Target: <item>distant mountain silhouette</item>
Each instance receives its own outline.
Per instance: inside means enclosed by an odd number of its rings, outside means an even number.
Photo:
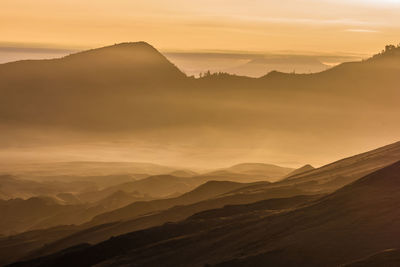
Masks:
[[[314,167],[308,164],[307,164],[303,166],[297,169],[296,169],[285,176],[288,177],[295,176],[315,169]]]
[[[106,131],[117,132],[134,129],[151,130],[168,127],[194,127],[211,126],[218,129],[226,129],[233,126],[248,131],[267,127],[288,127],[294,130],[304,127],[309,131],[325,125],[323,121],[319,124],[310,124],[306,121],[290,120],[297,114],[307,114],[306,106],[331,110],[325,120],[338,127],[349,120],[340,115],[343,111],[354,110],[352,121],[359,119],[366,120],[364,111],[384,105],[389,117],[397,110],[399,93],[396,86],[400,81],[398,47],[393,51],[361,62],[345,63],[320,73],[299,75],[274,72],[258,79],[228,75],[213,75],[199,79],[187,77],[160,53],[147,43],[139,43],[125,43],[78,53],[60,59],[19,61],[0,65],[0,95],[0,122],[11,127],[38,127],[49,126],[53,128],[61,127],[77,130]],[[279,106],[291,105],[291,110],[271,113],[269,104],[273,104]],[[249,105],[259,110],[255,115],[248,109]],[[357,131],[366,130],[360,126]],[[227,108],[221,109],[222,102]],[[377,95],[377,88],[382,88]]]
[[[283,177],[293,170],[292,168],[288,168],[274,165],[270,164],[260,163],[241,163],[225,169],[218,171],[210,173],[207,175],[214,174],[218,174],[223,175],[223,172],[234,174],[248,175],[249,179],[253,179],[253,181],[262,180],[272,182],[276,181]]]
[[[78,193],[82,191],[89,190],[93,190],[93,184],[84,181],[80,181],[62,182],[47,181],[41,182],[31,180],[23,179],[19,177],[12,175],[0,175],[0,198],[5,200],[18,198],[25,199],[38,196],[55,196],[60,193],[74,191]]]
[[[88,266],[101,263],[102,266],[118,266],[126,264],[137,266],[177,266],[181,265],[200,266],[210,265],[223,266],[257,266],[264,265],[287,266],[336,266],[357,260],[386,249],[400,247],[400,241],[396,235],[400,226],[400,193],[400,161],[396,163],[370,174],[343,188],[329,195],[293,208],[276,203],[279,212],[271,212],[268,202],[254,206],[243,207],[240,212],[226,213],[226,209],[221,209],[219,215],[217,209],[211,217],[207,214],[192,217],[179,223],[160,226],[115,237],[93,246],[81,246],[31,261],[17,263],[11,266]]]
[[[132,203],[136,201],[142,201],[146,199],[146,198],[140,195],[124,192],[126,191],[119,190],[100,200],[94,204],[99,205],[103,207],[107,210],[112,210],[120,208],[124,206]]]
[[[156,175],[168,173],[177,170],[174,168],[153,163],[139,162],[124,162],[80,161],[76,161],[72,162],[56,162],[34,163],[5,164],[0,166],[0,171],[3,173],[13,174],[17,176],[22,176],[35,177],[35,179],[41,179],[46,180],[46,178],[53,180],[72,180],[86,181],[92,179],[107,179],[111,178],[115,180],[120,180],[120,178],[126,179],[128,178],[118,177],[116,176],[129,175],[137,175],[143,178],[152,175]],[[133,176],[128,179],[136,178]],[[107,178],[107,176],[115,176],[111,177]]]
[[[254,77],[259,77],[265,75],[266,73],[274,70],[277,71],[289,73],[293,72],[300,73],[313,73],[322,71],[326,70],[330,67],[322,63],[316,58],[309,56],[283,56],[276,56],[255,58],[244,64],[233,68],[228,68],[226,71],[230,73],[236,73],[242,75]]]
[[[13,80],[12,86],[16,90],[28,82],[47,82],[49,86],[54,85],[59,85],[62,81],[65,86],[82,82],[81,86],[90,85],[86,82],[92,81],[93,85],[107,83],[113,86],[117,86],[128,81],[134,82],[132,85],[139,84],[144,81],[152,82],[154,75],[159,79],[169,80],[178,79],[186,76],[180,71],[152,46],[144,42],[137,42],[135,43],[123,43],[96,49],[81,52],[58,59],[42,60],[26,60],[2,64],[0,66],[0,76],[7,76],[9,81],[18,76],[18,80]]]
[[[105,223],[131,219],[141,215],[148,214],[166,209],[179,205],[186,205],[209,199],[241,187],[247,186],[249,184],[245,184],[223,181],[219,182],[215,181],[210,181],[195,189],[176,198],[161,199],[144,202],[136,202],[119,209],[114,210],[110,212],[102,214],[94,218],[88,225],[97,225]]]
[[[136,194],[137,196],[141,196],[148,199],[155,198],[167,197],[174,194],[178,193],[182,194],[186,192],[191,190],[200,184],[200,182],[195,182],[191,180],[184,177],[178,177],[170,175],[157,175],[153,176],[150,176],[139,180],[122,183],[105,188],[100,190],[90,191],[85,192],[78,195],[80,199],[89,202],[95,202],[112,194],[119,191],[125,192],[131,194]]]
[[[48,228],[53,226],[65,224],[80,224],[97,214],[106,211],[101,207],[91,208],[81,205],[64,205],[52,198],[48,197],[33,197],[26,200],[18,199],[6,200],[8,201],[0,200],[0,213],[2,214],[3,218],[0,223],[0,233],[7,235],[9,235],[34,229]]]
[[[190,170],[178,170],[174,171],[168,174],[170,175],[178,177],[192,177],[196,175],[199,175],[195,172]]]

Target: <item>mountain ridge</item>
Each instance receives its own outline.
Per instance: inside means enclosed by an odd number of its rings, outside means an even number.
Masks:
[[[155,266],[162,263],[166,266],[178,266],[182,264],[189,264],[196,267],[208,264],[214,266],[258,266],[263,263],[280,266],[335,266],[348,263],[386,249],[400,246],[400,242],[392,233],[398,233],[400,222],[399,206],[400,160],[393,164],[370,174],[335,192],[298,208],[270,214],[268,210],[247,213],[231,215],[224,220],[220,220],[218,215],[209,217],[197,215],[179,223],[165,225],[131,233],[113,238],[93,246],[88,246],[66,255],[56,254],[26,262],[17,263],[10,266],[49,266],[50,263],[65,266],[77,263],[87,266],[100,263],[104,266],[112,266],[133,263],[137,266]],[[194,227],[199,230],[195,233],[189,231]],[[227,212],[222,208],[223,215]],[[334,256],[331,249],[335,250]]]

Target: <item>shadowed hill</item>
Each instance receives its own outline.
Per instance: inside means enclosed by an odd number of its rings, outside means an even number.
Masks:
[[[316,169],[314,167],[308,164],[307,164],[303,166],[297,169],[296,169],[288,174],[287,173],[286,178],[289,177],[305,173],[306,172]]]
[[[399,142],[391,145],[345,159],[311,171],[312,175],[303,172],[304,177],[300,176],[296,179],[273,183],[238,184],[229,182],[210,182],[180,197],[176,198],[146,202],[137,202],[115,211],[101,215],[89,224],[81,226],[79,231],[75,231],[61,240],[53,239],[51,244],[42,249],[39,255],[43,255],[56,251],[53,249],[61,249],[84,242],[95,243],[105,240],[110,237],[136,230],[159,225],[166,222],[182,220],[198,212],[221,208],[227,205],[234,205],[247,204],[273,198],[285,198],[300,195],[318,194],[322,192],[330,192],[363,176],[396,161],[400,160],[399,149]],[[33,249],[39,249],[43,244],[42,237],[37,237],[35,245],[29,247]],[[24,247],[25,238],[21,235],[20,242],[14,242],[14,246]],[[245,208],[227,208],[228,212],[246,209]],[[26,248],[20,256],[25,255],[30,248]],[[4,244],[4,249],[10,248],[0,240],[0,245]],[[39,235],[47,236],[46,230]],[[97,225],[104,223],[111,223],[113,224]]]
[[[132,231],[162,224],[169,221],[177,221],[182,220],[197,212],[212,208],[222,207],[226,203],[242,203],[239,201],[252,202],[253,198],[246,201],[246,199],[238,200],[239,202],[211,200],[217,196],[239,187],[245,186],[247,184],[228,182],[210,181],[187,193],[177,198],[144,202],[137,202],[110,213],[106,213],[90,223],[79,226],[67,226],[28,232],[0,239],[0,246],[5,254],[0,253],[0,263],[8,262],[12,259],[15,260],[23,256],[42,254],[46,254],[84,242],[96,243],[107,239],[113,236],[118,235]],[[100,204],[110,198],[115,198],[115,194],[99,202]],[[103,219],[113,223],[101,224]],[[200,201],[198,204],[189,204]],[[120,222],[114,222],[123,219],[125,220]],[[260,199],[259,195],[254,201]],[[160,212],[163,208],[165,211]],[[42,248],[35,252],[38,248]]]
[[[316,169],[303,173],[292,175],[280,183],[285,184],[302,184],[318,190],[325,188],[325,190],[335,190],[345,185],[350,183],[367,174],[376,170],[384,167],[400,160],[400,141],[371,151],[370,151],[350,157],[340,160]],[[315,183],[319,183],[318,187]]]
[[[328,193],[338,189],[374,171],[394,163],[400,160],[400,141],[392,144],[382,147],[363,153],[346,158],[340,160],[312,170],[287,177],[287,178],[272,184],[264,184],[251,186],[239,189],[241,193],[249,193],[253,191],[257,192],[261,190],[275,188],[293,186],[305,192],[324,193]]]
[[[0,199],[0,212],[3,218],[0,223],[0,233],[9,235],[34,229],[48,228],[53,226],[65,224],[80,224],[90,219],[95,215],[107,210],[100,206],[91,208],[83,205],[63,205],[54,199],[49,197],[34,197],[26,200],[20,199],[15,199],[4,201]]]
[[[195,189],[178,197],[174,198],[155,200],[144,202],[136,202],[116,210],[96,216],[88,225],[97,225],[105,223],[124,220],[131,219],[140,215],[148,214],[166,209],[179,205],[186,205],[212,198],[219,195],[233,190],[242,187],[246,186],[246,184],[231,182],[224,182],[210,181]]]
[[[223,176],[224,174],[228,176],[230,175],[233,176],[236,174],[245,175],[249,176],[249,183],[251,178],[254,181],[258,181],[262,180],[270,182],[276,181],[283,177],[293,170],[292,168],[288,168],[274,165],[270,164],[260,163],[242,163],[230,167],[225,169],[220,170],[209,173],[206,175],[216,175]]]
[[[160,53],[150,45],[144,42],[137,43],[124,43],[77,53],[59,59],[43,60],[29,60],[0,64],[0,78],[2,82],[0,86],[0,94],[2,99],[8,99],[8,104],[2,101],[0,121],[26,126],[32,125],[41,126],[45,125],[74,127],[78,126],[93,130],[97,128],[105,130],[114,124],[122,126],[121,121],[125,124],[130,112],[138,113],[140,102],[137,97],[145,98],[154,93],[155,89],[165,89],[170,86],[174,87],[187,77]],[[150,93],[147,89],[152,89]],[[17,110],[14,105],[18,105]]]
[[[134,43],[123,43],[73,54],[59,59],[43,60],[26,60],[3,64],[0,65],[0,77],[7,77],[3,86],[11,87],[15,90],[28,85],[42,88],[45,86],[65,86],[69,84],[81,84],[81,86],[89,85],[91,81],[95,85],[102,85],[117,86],[122,83],[132,82],[132,85],[139,85],[144,82],[152,83],[154,75],[161,80],[172,80],[184,78],[186,76],[152,46],[144,42],[138,42]]]
[[[267,265],[290,266],[335,266],[356,260],[386,249],[400,246],[400,242],[397,237],[400,226],[400,189],[400,161],[392,165],[377,171],[319,200],[302,207],[270,213],[267,207],[262,213],[257,207],[257,212],[244,213],[243,216],[234,215],[224,219],[215,215],[207,220],[204,216],[197,220],[193,217],[180,223],[165,225],[116,237],[96,245],[83,247],[71,252],[67,251],[24,263],[19,263],[11,266],[69,266],[74,265],[87,266],[99,263],[103,266],[112,266],[128,264],[135,266],[178,266],[184,264],[192,266],[203,266],[207,264],[216,264],[220,266],[252,266]]]
[[[388,250],[381,251],[363,259],[358,260],[348,264],[343,265],[343,267],[379,267],[383,266],[388,267],[396,267],[400,265],[400,251],[397,249],[386,249]]]

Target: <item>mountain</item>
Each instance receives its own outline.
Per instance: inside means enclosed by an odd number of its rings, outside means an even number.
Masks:
[[[288,206],[278,206],[274,213],[268,202],[247,208],[242,208],[240,213],[228,213],[223,209],[209,214],[197,215],[179,223],[172,223],[112,238],[96,245],[84,245],[30,261],[17,263],[11,266],[90,266],[96,264],[103,266],[118,266],[126,264],[133,266],[180,266],[184,265],[197,266],[213,265],[220,266],[256,266],[265,265],[288,266],[336,266],[358,260],[380,251],[400,247],[400,242],[396,235],[400,226],[400,161],[389,166],[372,173],[329,195],[302,205]]]
[[[390,267],[395,267],[399,265],[400,263],[400,251],[397,249],[388,249],[381,251],[370,256],[353,262],[348,264],[343,265],[343,266],[350,267],[377,267],[381,266]]]
[[[324,64],[319,60],[311,56],[283,56],[279,56],[261,57],[253,59],[246,63],[233,68],[228,68],[227,72],[231,73],[235,73],[239,75],[254,77],[258,77],[262,76],[271,71],[277,71],[289,73],[293,72],[298,73],[311,73],[320,72],[328,69],[330,66]]]
[[[366,175],[372,172],[396,162],[400,159],[400,141],[392,144],[385,146],[363,153],[339,160],[316,169],[294,175],[288,176],[287,178],[271,184],[263,184],[253,185],[246,188],[241,188],[232,193],[250,194],[253,192],[260,192],[272,189],[279,190],[279,188],[295,188],[303,193],[312,194],[330,193]]]
[[[373,58],[359,62],[345,63],[320,73],[302,74],[272,72],[260,78],[243,77],[225,74],[206,75],[202,78],[187,77],[150,45],[142,43],[126,43],[74,54],[61,59],[17,62],[0,65],[0,124],[2,135],[0,156],[11,162],[10,155],[19,155],[18,146],[36,146],[42,160],[48,161],[56,155],[44,150],[51,145],[59,153],[74,158],[65,151],[64,144],[73,145],[82,153],[81,159],[88,154],[88,145],[93,149],[122,152],[114,154],[145,155],[148,160],[176,158],[177,162],[192,164],[197,160],[212,157],[211,161],[217,166],[228,156],[234,156],[236,160],[244,161],[275,158],[274,162],[298,162],[306,156],[309,162],[322,163],[354,153],[358,147],[371,147],[371,139],[377,145],[395,140],[400,129],[398,124],[392,123],[397,120],[400,76],[398,48],[391,49]],[[320,132],[324,138],[315,138],[311,133]],[[232,150],[233,146],[241,149]]]
[[[62,182],[39,182],[25,179],[12,175],[0,175],[0,198],[5,200],[17,198],[25,199],[38,196],[51,196],[55,197],[57,194],[67,192],[83,192],[89,190],[93,190],[94,187],[93,184],[84,181]]]
[[[324,190],[335,190],[358,179],[367,174],[398,161],[400,158],[400,141],[392,144],[376,149],[337,161],[319,168],[287,177],[285,180],[281,181],[281,184],[297,184],[298,186],[303,185],[309,189]]]
[[[85,161],[76,161],[72,162],[19,163],[0,164],[0,172],[26,177],[31,177],[37,180],[49,180],[53,181],[66,180],[91,181],[102,180],[100,183],[106,183],[103,180],[117,180],[126,179],[131,180],[137,178],[143,178],[149,175],[156,175],[168,173],[175,171],[175,169],[171,167],[151,163],[141,162],[107,162]],[[129,176],[131,177],[124,177],[124,175]]]
[[[86,192],[78,195],[81,200],[88,202],[95,202],[119,191],[125,192],[131,194],[135,194],[138,198],[140,195],[143,199],[160,198],[165,198],[175,194],[182,194],[191,190],[203,182],[200,179],[199,181],[184,177],[178,177],[171,175],[153,175],[140,180],[127,182],[104,188],[104,189]]]
[[[111,210],[117,209],[137,201],[142,201],[148,199],[140,195],[131,194],[121,191],[117,191],[95,202],[89,204],[83,203],[81,199],[75,195],[70,193],[59,193],[56,197],[42,196],[38,196],[25,199],[18,198],[6,200],[0,200],[0,212],[4,217],[0,223],[0,233],[4,235],[11,235],[32,230],[49,228],[61,225],[81,224],[91,220],[95,216]]]
[[[167,199],[164,201],[153,201],[149,203],[144,203],[138,202],[112,212],[101,214],[88,223],[81,225],[79,230],[59,239],[53,239],[54,242],[48,244],[37,250],[33,250],[27,257],[30,258],[40,255],[45,255],[82,243],[87,243],[94,244],[108,239],[113,236],[124,234],[133,231],[161,225],[172,222],[177,222],[185,219],[197,213],[212,209],[216,209],[228,206],[253,203],[257,201],[281,198],[285,198],[302,195],[303,192],[290,187],[284,188],[266,190],[256,193],[241,194],[221,193],[235,189],[228,186],[223,187],[222,190],[216,187],[217,191],[212,195],[213,190],[207,190],[214,188],[207,185],[199,187],[192,192],[187,193],[182,199]],[[308,199],[314,199],[316,195],[307,195],[290,202],[294,204],[297,200]],[[211,184],[222,185],[228,185],[231,183],[223,182],[213,182],[212,180]],[[38,240],[37,245],[43,245],[43,242]],[[150,204],[157,204],[156,209]],[[238,185],[240,188],[247,185]],[[27,256],[25,251],[22,255]],[[16,244],[21,245],[22,241]],[[41,233],[46,236],[46,232]]]
[[[95,201],[95,205],[102,206],[106,210],[112,210],[117,209],[132,203],[136,201],[142,201],[146,199],[147,198],[137,194],[131,194],[121,190],[119,190],[100,200],[96,202]]]
[[[192,177],[198,175],[196,172],[189,170],[178,170],[174,171],[168,174],[170,175],[178,177]]]
[[[215,171],[203,174],[199,174],[189,171],[176,171],[169,174],[161,175],[154,175],[139,180],[123,183],[105,188],[101,190],[87,192],[77,195],[81,200],[89,202],[94,202],[118,191],[140,194],[144,197],[151,198],[169,198],[172,196],[178,196],[194,189],[204,183],[211,181],[219,181],[223,182],[227,181],[239,183],[250,183],[267,180],[275,180],[290,172],[292,169],[269,164],[253,163],[246,163],[244,164],[239,164],[229,168]],[[178,176],[173,175],[175,172]]]
[[[330,192],[363,176],[396,161],[400,160],[399,149],[400,142],[335,162],[311,171],[315,172],[312,176],[307,172],[294,179],[288,179],[274,183],[262,182],[250,184],[241,184],[226,182],[211,182],[177,198],[141,202],[137,202],[117,210],[99,215],[89,223],[85,224],[59,240],[53,236],[50,243],[49,234],[43,231],[35,238],[36,242],[24,250],[25,236],[15,237],[14,246],[19,246],[24,253],[19,253],[19,257],[26,255],[28,251],[33,250],[31,257],[35,255],[45,255],[81,243],[94,243],[104,241],[111,237],[129,232],[159,225],[167,222],[183,220],[196,213],[231,205],[242,205],[275,198],[288,198],[300,195],[312,195]],[[44,245],[44,240],[50,244],[38,252],[33,252]],[[10,246],[0,240],[0,246],[7,250]]]
[[[287,177],[285,178],[298,175],[315,169],[314,167],[309,164],[307,164],[303,166],[297,169],[296,169],[285,176]]]
[[[64,203],[65,204],[70,204],[75,205],[82,204],[82,202],[75,194],[71,193],[60,193],[56,195],[57,200],[58,200]]]
[[[27,181],[19,179],[17,177],[9,175],[0,175],[0,199],[7,199],[20,197],[21,198],[31,197],[35,195],[43,195],[51,193],[54,193],[54,190],[43,185],[43,184],[32,181]]]
[[[11,86],[15,89],[21,89],[28,84],[31,85],[38,85],[38,90],[41,86],[37,82],[42,82],[46,81],[49,85],[69,85],[83,83],[88,86],[87,82],[91,80],[93,85],[105,83],[109,85],[117,86],[122,83],[129,82],[137,83],[141,81],[152,82],[154,75],[164,81],[182,78],[186,76],[180,71],[152,46],[144,42],[136,42],[134,43],[122,43],[96,49],[75,53],[59,59],[41,60],[26,60],[2,64],[0,66],[0,76],[9,78],[5,81],[7,86]]]
[[[247,185],[247,184],[232,182],[209,181],[195,189],[178,197],[165,199],[160,199],[149,201],[144,201],[136,202],[121,208],[96,216],[88,225],[98,225],[111,222],[132,219],[140,215],[150,214],[159,211],[171,208],[171,207],[181,205],[186,205],[209,199],[219,195]]]
[[[242,175],[246,175],[254,181],[258,181],[262,180],[272,182],[276,181],[283,177],[293,170],[292,168],[288,168],[270,164],[260,163],[241,163],[222,170],[215,171],[207,174],[209,175],[218,174],[216,175],[230,174],[233,176],[238,174]]]
[[[2,214],[3,218],[0,223],[0,234],[9,235],[34,229],[46,228],[57,225],[68,224],[72,221],[76,223],[83,222],[86,218],[81,218],[83,207],[78,205],[62,205],[54,199],[49,197],[33,197],[26,200],[20,199],[5,200],[7,201],[0,200],[0,213]]]
[[[68,125],[73,127],[78,126],[91,129],[105,129],[115,124],[119,125],[128,118],[126,113],[129,105],[137,110],[143,108],[143,104],[131,97],[146,97],[147,93],[154,94],[154,90],[150,92],[144,89],[149,87],[153,88],[179,83],[187,77],[160,53],[150,45],[144,42],[125,43],[77,53],[59,59],[43,60],[27,60],[0,64],[0,78],[3,82],[0,86],[0,95],[8,99],[8,103],[1,101],[1,122],[16,122],[20,125],[38,127],[44,123],[52,126]],[[17,109],[12,105],[25,103]],[[113,109],[119,114],[110,114]],[[45,110],[52,111],[46,114]]]
[[[16,235],[3,238],[0,238],[0,246],[5,253],[3,256],[0,252],[0,263],[8,262],[24,257],[31,257],[38,254],[45,255],[60,249],[86,242],[94,243],[106,240],[112,236],[117,235],[144,228],[159,225],[169,221],[177,221],[182,220],[192,215],[197,212],[212,208],[222,207],[226,203],[232,203],[212,199],[224,193],[240,187],[248,185],[242,183],[211,181],[177,198],[161,200],[157,200],[146,202],[137,202],[129,205],[114,212],[105,213],[89,223],[78,226],[73,225],[26,232]],[[112,222],[103,224],[101,223],[106,220]],[[249,200],[240,200],[248,203]],[[120,223],[116,221],[124,219]],[[107,202],[105,200],[97,203]],[[199,202],[199,204],[189,204]]]

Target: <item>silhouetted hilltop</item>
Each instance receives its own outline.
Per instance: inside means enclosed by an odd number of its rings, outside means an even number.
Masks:
[[[256,179],[272,182],[276,181],[283,177],[293,170],[292,168],[283,167],[271,164],[259,163],[241,163],[219,171],[222,175],[221,171],[234,174],[240,174],[245,175],[252,176]],[[209,174],[210,176],[213,172]],[[213,173],[219,173],[218,172]]]
[[[287,177],[296,176],[294,175],[302,174],[309,171],[314,170],[315,168],[309,164],[307,164],[303,166],[297,169],[296,169],[287,175],[285,176]]]
[[[3,64],[0,65],[0,76],[7,75],[8,81],[14,78],[19,80],[12,80],[12,86],[23,86],[25,82],[42,82],[46,81],[49,85],[63,85],[74,84],[84,82],[83,86],[94,85],[105,85],[101,83],[115,86],[132,82],[132,85],[143,85],[143,82],[152,83],[154,76],[159,80],[172,80],[185,78],[185,75],[152,46],[144,42],[137,42],[135,43],[123,43],[105,47],[76,53],[59,59],[43,60],[26,60]],[[59,84],[61,82],[66,84]]]
[[[156,77],[159,79],[177,79],[186,77],[182,72],[169,61],[157,50],[152,46],[145,42],[137,42],[135,43],[122,43],[111,46],[86,51],[70,55],[61,60],[66,64],[72,64],[77,65],[80,71],[90,71],[95,69],[95,73],[98,73],[100,68],[103,72],[107,72],[109,76],[118,75],[116,78],[121,79],[141,79],[146,78],[150,79]]]
[[[386,45],[384,50],[381,51],[381,53],[375,55],[371,58],[369,59],[370,61],[377,60],[387,59],[395,57],[399,58],[400,56],[400,45],[394,46],[396,45]]]

